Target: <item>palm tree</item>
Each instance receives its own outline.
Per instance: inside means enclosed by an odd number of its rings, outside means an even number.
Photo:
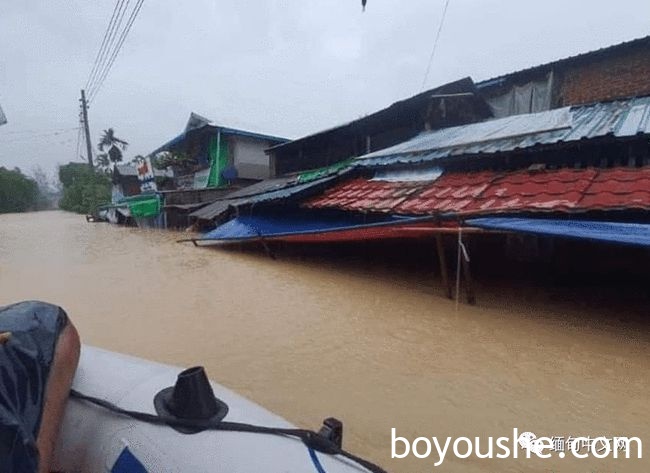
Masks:
[[[104,152],[105,148],[108,148],[107,156],[110,161],[114,163],[122,161],[123,155],[122,151],[126,149],[129,144],[125,141],[116,137],[113,129],[109,128],[108,130],[104,130],[100,141],[98,147],[101,152]]]

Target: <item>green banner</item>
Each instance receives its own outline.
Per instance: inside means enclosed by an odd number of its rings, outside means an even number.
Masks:
[[[228,167],[228,146],[226,141],[223,136],[218,135],[212,138],[209,145],[208,153],[210,161],[210,172],[207,187],[218,187],[226,184],[225,180],[222,176],[222,172]]]
[[[349,160],[342,161],[326,167],[311,170],[303,172],[298,175],[297,182],[300,183],[305,183],[313,181],[330,175],[335,174],[351,165],[354,159],[347,159]]]
[[[154,194],[150,195],[143,195],[126,198],[122,202],[127,204],[132,217],[155,217],[159,215],[161,211],[161,202],[159,196]]]

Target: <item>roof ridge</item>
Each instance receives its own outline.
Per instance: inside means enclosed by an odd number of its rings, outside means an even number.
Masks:
[[[561,63],[585,59],[589,57],[610,52],[618,48],[633,46],[650,40],[650,35],[640,37],[599,48],[568,56],[545,63],[527,67],[477,82],[476,85],[479,88],[491,85],[490,82],[502,81],[510,77],[521,74],[530,73],[536,70],[541,70]]]

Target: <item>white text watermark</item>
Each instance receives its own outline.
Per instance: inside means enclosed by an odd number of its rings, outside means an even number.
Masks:
[[[642,458],[642,440],[637,437],[618,436],[610,437],[603,436],[591,437],[568,436],[538,437],[529,431],[521,433],[514,427],[512,437],[485,438],[475,437],[448,437],[440,439],[436,437],[417,437],[412,441],[397,435],[396,428],[391,428],[391,458],[401,459],[410,455],[422,459],[428,458],[434,460],[434,466],[439,467],[450,455],[463,460],[472,456],[480,459],[533,458],[547,459],[552,458],[565,458],[568,454],[577,459],[594,458],[598,459],[611,458]]]

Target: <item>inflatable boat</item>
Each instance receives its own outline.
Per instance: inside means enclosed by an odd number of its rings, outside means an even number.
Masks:
[[[73,385],[73,391],[67,406],[54,462],[55,471],[70,473],[209,473],[314,472],[340,473],[383,472],[382,468],[345,451],[342,446],[342,424],[334,418],[326,419],[318,432],[296,428],[285,420],[216,383],[209,381],[201,366],[185,370],[83,345],[79,365]]]

